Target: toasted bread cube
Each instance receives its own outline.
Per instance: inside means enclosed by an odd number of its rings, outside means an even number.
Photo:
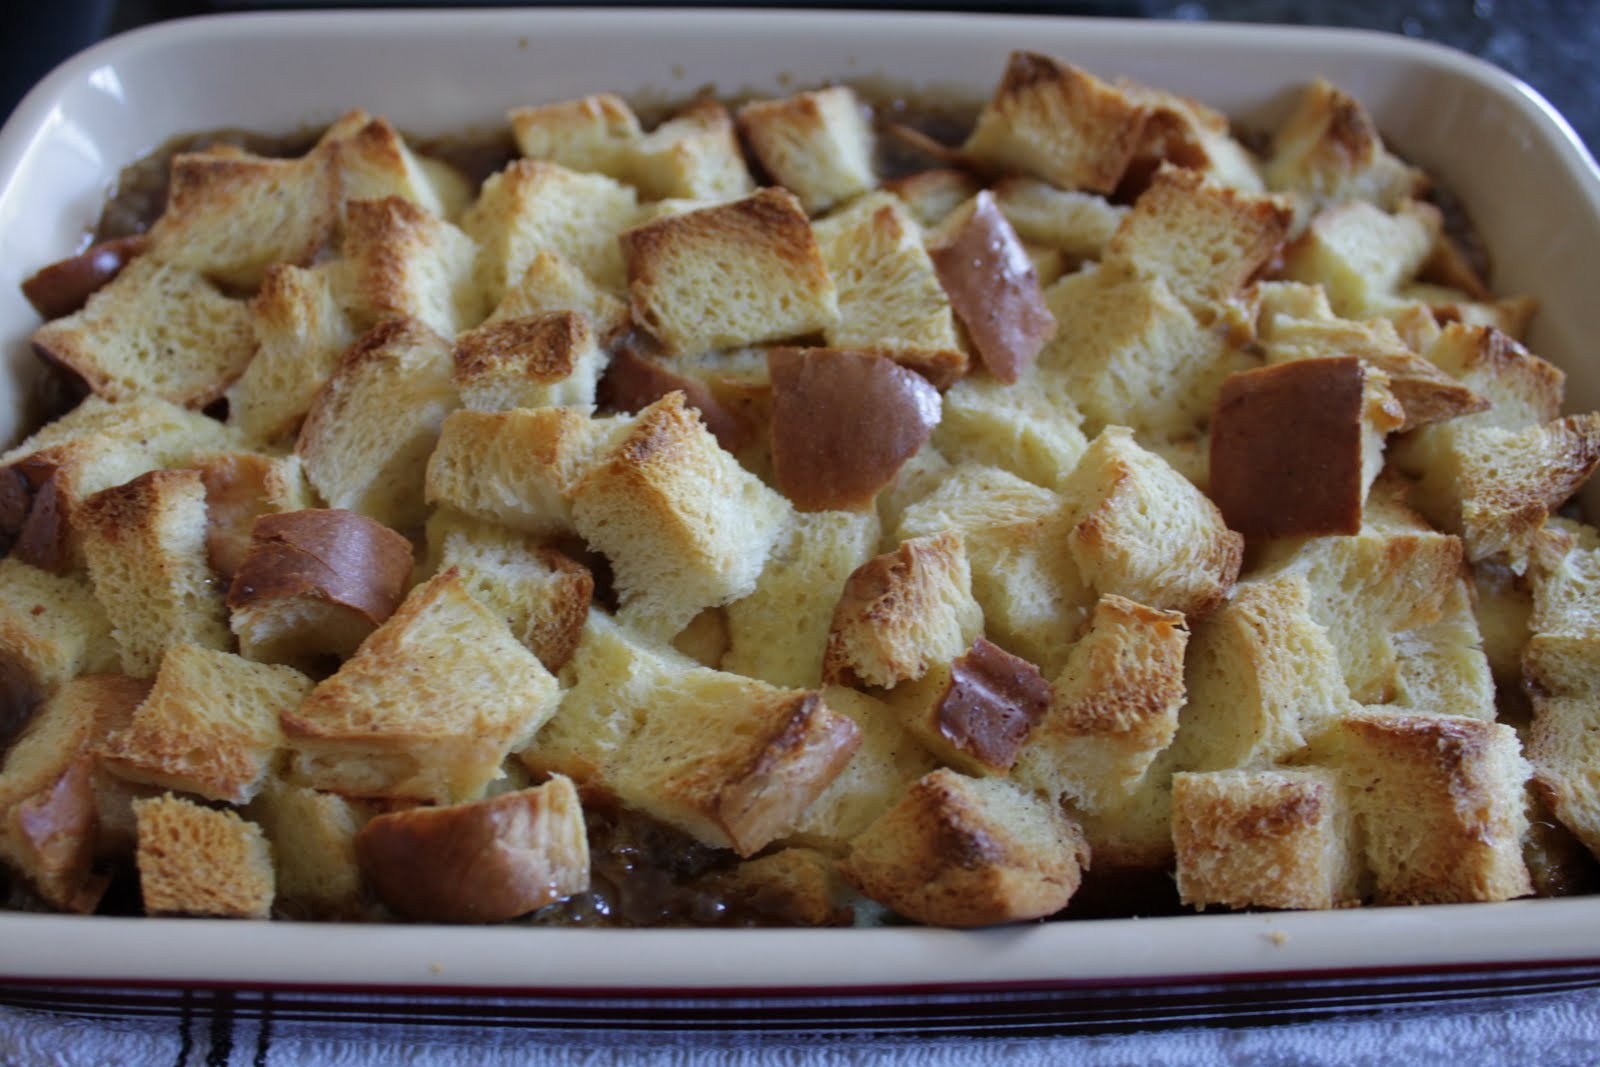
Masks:
[[[1100,260],[1112,238],[1131,209],[1090,193],[1059,189],[1047,182],[1025,177],[1012,177],[999,182],[993,189],[995,202],[1020,238],[1035,245],[1060,251],[1073,260]]]
[[[670,650],[641,645],[614,622],[591,613],[586,634],[563,677],[571,683],[555,717],[520,757],[534,771],[566,774],[705,842],[749,856],[790,831],[805,810],[840,772],[860,744],[860,731],[849,719],[830,710],[818,692],[779,689],[756,680],[704,668]]]
[[[150,253],[155,259],[206,275],[214,281],[237,288],[256,288],[272,264],[308,265],[331,239],[338,219],[339,194],[338,175],[327,156],[314,153],[299,159],[264,158],[255,156],[200,152],[178,154],[172,158],[166,209],[150,230]]]
[[[105,609],[127,673],[142,677],[153,677],[164,653],[176,645],[190,643],[221,650],[232,646],[222,591],[209,568],[206,547],[205,489],[202,476],[196,470],[160,470],[92,496],[82,507],[84,549],[96,597]]]
[[[1394,652],[1397,666],[1396,693],[1390,705],[1406,711],[1450,715],[1493,721],[1498,714],[1494,678],[1485,649],[1485,642],[1473,610],[1473,595],[1465,580],[1458,578],[1444,602],[1438,620],[1394,635]]]
[[[1158,456],[1140,447],[1125,427],[1108,427],[1092,442],[1075,471],[1060,487],[1073,523],[1067,546],[1085,582],[1101,594],[1114,593],[1154,608],[1178,610],[1190,616],[1203,615],[1228,596],[1241,566],[1243,539],[1224,525],[1222,513],[1202,492]]]
[[[1122,91],[1079,68],[1036,53],[1012,52],[1004,76],[961,150],[990,170],[1036,177],[1064,189],[1108,194],[1117,187],[1140,141],[1148,111]]]
[[[1011,385],[1032,365],[1041,347],[1056,333],[1057,323],[1043,298],[1031,258],[986,189],[954,212],[930,238],[929,251],[942,285],[973,349],[991,375]]]
[[[967,651],[947,663],[935,664],[922,678],[897,685],[886,697],[909,732],[944,764],[971,776],[1007,775],[1053,700],[1053,688],[1034,664],[1011,654],[980,636]]]
[[[147,255],[134,260],[110,283],[95,293],[81,311],[43,325],[30,338],[35,349],[45,358],[79,376],[95,394],[113,401],[148,394],[197,410],[216,400],[245,368],[255,350],[246,303],[228,297],[198,273],[181,266],[161,262]]]
[[[933,227],[945,218],[953,210],[976,194],[982,187],[976,178],[967,171],[949,168],[936,168],[884,180],[881,187],[902,201],[914,219],[923,227]]]
[[[793,194],[777,189],[766,189],[738,201],[668,216],[624,232],[620,237],[627,264],[630,303],[634,320],[672,353],[683,354],[794,337],[830,327],[840,319],[836,293],[807,218]]]
[[[630,429],[572,487],[572,516],[575,530],[610,560],[624,616],[671,635],[703,608],[723,605],[750,593],[791,511],[787,502],[738,465],[675,392],[642,411]]]
[[[721,665],[725,670],[754,677],[785,688],[813,688],[821,683],[823,655],[835,607],[850,575],[873,556],[882,531],[876,514],[838,511],[798,513],[774,543],[770,557],[751,593],[727,605],[728,648]]]
[[[1171,743],[1178,729],[1179,711],[1185,700],[1184,657],[1189,635],[1181,613],[1153,609],[1111,594],[1097,602],[1086,634],[1072,646],[1065,666],[1054,680],[1052,700],[1018,752],[1012,779],[1049,797],[1069,796],[1081,811],[1112,811],[1127,803],[1161,751]]]
[[[306,920],[357,920],[369,917],[370,911],[363,877],[357,861],[354,838],[374,813],[368,804],[268,777],[246,811],[246,816],[261,827],[272,847],[276,873],[276,907],[291,918]]]
[[[547,161],[575,171],[602,174],[621,181],[630,180],[633,155],[643,135],[639,121],[627,103],[620,97],[607,92],[550,104],[513,108],[507,115],[519,151],[527,158]]]
[[[1160,278],[1180,301],[1198,315],[1210,314],[1213,305],[1235,298],[1251,278],[1278,254],[1287,233],[1291,215],[1285,206],[1272,198],[1247,196],[1209,182],[1198,172],[1164,164],[1135,203],[1109,243],[1102,264],[1126,277],[1150,281]]]
[[[585,315],[597,340],[605,342],[621,333],[628,325],[628,307],[619,299],[601,288],[593,279],[565,257],[546,249],[535,252],[521,277],[512,284],[485,322],[491,323],[560,311],[574,311]]]
[[[558,776],[539,786],[445,807],[424,807],[381,814],[368,821],[354,837],[357,856],[378,897],[400,917],[414,921],[451,922],[499,922],[522,915],[589,889],[590,863],[583,814],[571,780]]]
[[[1537,787],[1553,814],[1591,853],[1600,856],[1600,781],[1594,770],[1600,763],[1600,677],[1594,666],[1600,656],[1600,636],[1586,629],[1579,632],[1536,633],[1528,643],[1523,665],[1532,702],[1532,716],[1528,731],[1527,752]]]
[[[1061,806],[1081,827],[1093,858],[1093,871],[1097,878],[1159,873],[1163,879],[1170,877],[1174,862],[1172,822],[1172,779],[1178,763],[1171,745],[1157,755],[1150,768],[1125,798],[1120,798],[1111,806],[1095,811],[1062,797]]]
[[[1130,185],[1164,165],[1179,167],[1199,173],[1218,186],[1237,189],[1246,193],[1260,193],[1264,187],[1258,164],[1251,152],[1230,135],[1227,117],[1193,99],[1121,78],[1116,85],[1132,99],[1150,109],[1141,140],[1118,194],[1127,192]]]
[[[438,509],[428,522],[430,552],[439,560],[439,570],[455,570],[473,595],[505,619],[515,637],[534,653],[551,673],[558,672],[569,660],[581,636],[594,591],[594,579],[589,569],[561,552],[527,535]]]
[[[744,161],[733,119],[723,106],[707,98],[693,104],[640,139],[634,147],[630,176],[646,199],[680,198],[719,201],[731,200],[749,194],[755,187]]]
[[[847,899],[853,895],[841,878],[831,857],[817,849],[792,847],[739,863],[724,872],[717,872],[708,880],[713,890],[730,902],[734,912],[740,919],[762,925],[817,927],[852,925],[855,911]]]
[[[1523,650],[1531,634],[1530,621],[1533,609],[1533,596],[1527,582],[1502,561],[1482,561],[1470,567],[1472,584],[1470,602],[1476,619],[1482,650],[1487,660],[1496,686],[1514,690],[1520,688]]]
[[[1321,909],[1360,903],[1361,858],[1353,833],[1353,817],[1338,772],[1320,769],[1229,771],[1175,774],[1173,782],[1173,831],[1179,895],[1184,903],[1202,909],[1209,905],[1239,908]]]
[[[325,132],[315,152],[334,158],[344,202],[382,199],[390,196],[401,198],[442,219],[455,219],[471,199],[473,190],[466,177],[447,164],[415,153],[387,120],[357,109],[343,116]]]
[[[872,131],[862,105],[853,90],[843,85],[801,92],[782,99],[753,102],[740,108],[737,114],[738,127],[765,171],[779,184],[794,192],[807,212],[814,215],[871,189],[875,184]]]
[[[859,730],[860,745],[843,769],[804,811],[791,833],[784,838],[785,843],[823,850],[832,856],[846,852],[849,842],[898,802],[908,787],[938,766],[938,760],[907,731],[892,708],[880,699],[847,687],[829,686],[823,692],[823,698],[830,710],[851,720]]]
[[[453,377],[464,407],[476,411],[495,411],[546,406],[593,406],[595,389],[605,357],[597,345],[588,320],[580,312],[560,311],[528,318],[506,319],[482,325],[459,336],[452,347]]]
[[[1046,489],[1056,487],[1074,470],[1089,444],[1080,427],[1084,421],[1058,376],[1025,370],[1015,385],[1008,385],[991,376],[970,376],[950,387],[944,394],[941,419],[934,431],[933,442],[944,453],[967,462],[1000,468]]]
[[[971,572],[961,534],[948,530],[929,537],[905,540],[896,551],[872,558],[849,576],[836,606],[824,652],[823,679],[831,684],[887,686],[922,677],[936,663],[947,662],[962,654],[983,629],[982,612],[971,592]]]
[[[994,642],[1036,664],[1049,676],[1060,670],[1068,644],[1075,638],[1095,600],[1080,574],[1070,552],[1060,550],[1072,527],[1064,501],[1054,493],[997,468],[965,464],[948,473],[934,490],[905,509],[894,534],[901,540],[930,537],[949,529],[963,536],[970,560],[973,596],[982,607],[986,632]]]
[[[556,680],[511,633],[504,622],[472,596],[459,575],[447,571],[415,589],[394,613],[335,674],[318,685],[298,710],[280,716],[291,753],[291,781],[351,796],[411,798],[443,803],[471,799],[496,777],[508,752],[523,747],[554,712],[560,696]]]
[[[412,549],[405,537],[369,518],[347,510],[302,509],[262,517],[253,527],[249,547],[229,590],[230,626],[239,637],[240,653],[249,660],[290,665],[311,672],[325,670],[329,661],[347,659],[375,628],[389,618],[402,599],[412,572]]]
[[[93,769],[93,749],[105,733],[105,721],[128,713],[143,698],[149,683],[120,674],[91,674],[67,681],[42,705],[22,736],[10,747],[0,768],[0,859],[24,876],[46,902],[63,911],[90,913],[96,908],[108,880],[92,867],[99,840]]]
[[[585,174],[536,160],[518,160],[488,179],[474,205],[462,218],[461,227],[481,248],[478,270],[480,283],[491,305],[498,302],[522,277],[538,251],[558,253],[607,291],[622,288],[623,262],[616,234],[633,224],[637,209],[635,190],[601,174]]]
[[[427,464],[447,415],[458,406],[448,343],[424,322],[396,318],[373,328],[342,356],[331,378],[317,395],[295,444],[309,480],[330,507],[361,512],[388,526],[398,528],[420,525],[427,513],[423,493]]]
[[[572,492],[580,480],[634,424],[634,419],[618,417],[594,419],[581,409],[556,407],[495,412],[457,411],[446,418],[426,472],[426,498],[429,503],[444,504],[472,516],[527,533],[551,535],[572,530]]]
[[[888,192],[873,192],[813,226],[824,265],[837,290],[838,320],[824,328],[824,338],[830,346],[880,352],[897,359],[950,360],[958,377],[968,363],[956,332],[951,306],[923,242],[920,228],[900,200]]]
[[[334,264],[308,269],[285,265],[270,266],[250,307],[257,352],[228,391],[230,424],[257,441],[275,442],[293,434],[322,385],[335,369],[340,354],[356,340],[355,329],[337,296]]]
[[[855,839],[841,866],[842,874],[859,890],[913,921],[945,926],[972,927],[1040,918],[1062,910],[1075,892],[1090,858],[1081,830],[1052,802],[1042,800],[1001,779],[970,779],[942,768],[913,783],[900,802]]]
[[[1367,863],[1374,877],[1378,903],[1442,903],[1507,899],[1530,894],[1531,885],[1520,847],[1528,827],[1523,792],[1530,771],[1513,728],[1502,724],[1455,717],[1364,711],[1351,715],[1343,724],[1344,769],[1364,838]]]
[[[146,252],[150,243],[148,234],[132,234],[98,241],[79,252],[39,269],[23,281],[20,287],[29,304],[46,322],[69,315],[81,309],[93,294],[116,277],[129,262]]]
[[[151,690],[126,727],[105,740],[99,755],[116,774],[130,781],[177,790],[232,804],[243,804],[256,794],[284,742],[278,715],[296,709],[312,688],[311,680],[292,668],[251,662],[233,654],[189,645],[176,645],[163,658]]]
[[[1231,372],[1252,364],[1230,349],[1218,332],[1203,327],[1162,281],[1119,280],[1104,270],[1092,269],[1065,276],[1046,291],[1047,306],[1061,327],[1038,355],[1041,368],[1064,376],[1066,390],[1084,416],[1084,432],[1091,435],[1108,425],[1124,425],[1159,438],[1176,439],[1194,435],[1210,417],[1222,383]]]
[[[1293,571],[1305,576],[1311,595],[1310,615],[1325,628],[1335,649],[1351,696],[1361,704],[1382,704],[1398,699],[1399,672],[1397,634],[1439,623],[1447,601],[1455,594],[1466,568],[1460,539],[1431,531],[1381,531],[1369,529],[1353,536],[1327,536],[1271,544],[1257,559],[1257,576]]]
[[[276,457],[254,452],[221,452],[196,454],[191,466],[201,472],[206,494],[208,560],[215,575],[225,584],[231,582],[248,550],[255,521],[264,515],[305,509],[311,506],[311,496],[299,456]]]
[[[418,319],[447,338],[474,325],[486,315],[490,305],[477,280],[474,267],[480,250],[474,240],[451,224],[404,199],[392,196],[381,199],[351,201],[347,204],[343,249],[353,316],[362,330],[388,318]]]
[[[263,919],[269,918],[275,891],[275,880],[269,844],[259,828],[231,811],[208,808],[170,794],[133,801],[138,828],[137,864],[144,908],[147,915],[179,915]]]
[[[1303,576],[1294,572],[1239,584],[1229,602],[1194,626],[1184,666],[1189,701],[1173,746],[1180,765],[1196,771],[1259,767],[1330,749],[1340,722],[1355,706],[1345,685],[1336,652],[1324,628],[1311,617],[1309,588]]]
[[[1389,391],[1386,376],[1369,368],[1356,356],[1297,361],[1238,373],[1224,382],[1211,431],[1210,492],[1230,527],[1252,540],[1356,533],[1360,530],[1363,502],[1381,467],[1385,435],[1401,426],[1405,415]]]
[[[10,557],[0,560],[0,699],[0,744],[15,733],[35,704],[77,675],[111,670],[120,661],[107,616],[87,580],[77,575],[55,575]]]
[[[1319,77],[1308,85],[1291,117],[1276,130],[1263,174],[1271,188],[1307,193],[1315,203],[1333,203],[1356,199],[1368,201],[1389,211],[1405,199],[1422,193],[1426,180],[1422,172],[1407,165],[1386,150],[1376,126],[1358,100]]]
[[[1413,279],[1432,248],[1442,224],[1438,209],[1424,202],[1404,200],[1392,214],[1361,199],[1328,209],[1312,220],[1308,230],[1285,249],[1284,274],[1288,279],[1322,284],[1335,312],[1345,318],[1360,318],[1379,310],[1403,282]]]
[[[1438,429],[1454,431],[1488,425],[1506,429],[1521,429],[1533,424],[1545,423],[1560,416],[1564,396],[1565,372],[1530,352],[1507,333],[1490,327],[1448,323],[1424,353],[1430,361],[1493,403],[1486,411],[1469,420],[1463,418]],[[1446,437],[1450,434],[1435,432],[1434,437]]]

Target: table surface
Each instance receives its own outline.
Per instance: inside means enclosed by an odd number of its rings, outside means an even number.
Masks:
[[[935,1],[909,4],[880,3],[857,6],[934,8],[1358,27],[1401,33],[1455,46],[1491,62],[1528,82],[1564,114],[1593,153],[1600,147],[1600,100],[1591,64],[1600,51],[1600,7],[1583,0],[1511,3],[1507,0],[1421,0],[1403,5],[1374,0],[1138,0],[1134,2],[961,4]],[[1591,1062],[1600,1031],[1600,992],[1580,992],[1459,1008],[1447,1016],[1400,1013],[1289,1027],[1122,1036],[1077,1041],[1071,1053],[1075,1062],[1294,1063],[1442,1062],[1449,1059],[1498,1064]],[[457,1035],[399,1044],[333,1033],[280,1034],[271,1062],[382,1062],[391,1055],[416,1063],[520,1063],[542,1052],[545,1060],[598,1062],[620,1052],[634,1062],[794,1063],[799,1059],[847,1062],[901,1056],[908,1062],[1054,1062],[1062,1046],[1034,1041],[892,1046],[853,1039],[793,1042],[687,1038],[625,1049],[603,1035],[567,1037],[547,1047],[480,1033],[470,1054]],[[160,19],[239,9],[334,6],[329,4],[176,0],[57,0],[24,5],[0,45],[0,115],[8,114],[27,89],[59,61],[110,33]],[[202,1022],[181,1027],[149,1023],[112,1027],[125,1062],[267,1063],[265,1035],[258,1033],[215,1033]],[[97,1038],[112,1036],[105,1026],[0,1009],[0,1064],[46,1062],[77,1064]]]

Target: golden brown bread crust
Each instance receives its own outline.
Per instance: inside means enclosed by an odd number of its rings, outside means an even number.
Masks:
[[[829,348],[778,348],[767,353],[773,391],[771,422],[772,452],[776,484],[800,511],[869,509],[879,491],[893,480],[902,465],[927,441],[939,419],[940,401],[936,388],[919,375],[880,355]]]
[[[1362,432],[1366,371],[1357,357],[1342,357],[1299,361],[1237,373],[1224,382],[1212,428],[1210,455],[1210,494],[1230,527],[1250,540],[1357,533],[1360,529],[1364,494]]]
[[[483,923],[508,920],[589,889],[589,857],[581,807],[571,780],[558,776],[540,786],[457,805],[414,808],[375,816],[353,838],[359,864],[381,901],[403,919],[426,922]]]
[[[985,189],[976,196],[970,213],[955,230],[929,249],[941,282],[976,351],[992,375],[1006,384],[1014,384],[1022,371],[1031,364],[1046,341],[1054,335],[1057,325],[1043,298],[1034,268],[1018,236],[996,205],[992,194]]]
[[[399,604],[413,565],[411,543],[403,536],[364,515],[345,510],[306,509],[260,516],[252,530],[250,546],[229,589],[228,604],[231,611],[275,599],[309,597],[350,608],[375,627],[387,619]]]
[[[531,381],[545,383],[560,381],[572,375],[576,368],[575,356],[594,343],[593,332],[586,315],[570,311],[557,311],[540,315],[505,319],[485,323],[457,336],[452,347],[453,375],[458,385],[504,367],[514,367]]]
[[[22,293],[46,321],[74,313],[83,307],[91,295],[113,279],[130,260],[144,253],[149,243],[149,236],[140,234],[100,242],[76,255],[42,268],[22,283]]]

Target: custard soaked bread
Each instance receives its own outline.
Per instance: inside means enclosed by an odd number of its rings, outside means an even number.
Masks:
[[[1166,887],[1166,907],[1262,909],[1482,900],[1567,891],[1573,856],[1599,849],[1600,533],[1575,519],[1571,498],[1600,461],[1600,416],[1563,412],[1564,375],[1523,343],[1533,298],[1494,296],[1468,236],[1346,92],[1313,81],[1280,127],[1242,138],[1205,103],[1034,53],[1016,52],[968,126],[944,145],[843,83],[647,114],[608,92],[514,108],[505,157],[470,179],[365,111],[346,113],[304,154],[271,158],[221,146],[177,156],[166,210],[145,235],[41,270],[27,294],[51,313],[33,347],[87,399],[0,458],[1,859],[43,906],[91,912],[116,869],[137,871],[148,913],[362,920],[835,924],[883,917],[961,927],[1058,916],[1088,880],[1101,900],[1126,878]]]

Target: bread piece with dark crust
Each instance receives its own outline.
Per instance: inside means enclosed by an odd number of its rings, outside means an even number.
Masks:
[[[937,665],[920,679],[896,686],[887,697],[907,729],[946,765],[975,776],[1008,774],[1053,700],[1053,688],[1034,665],[979,636],[969,650],[945,664]]]
[[[822,89],[799,92],[785,98],[752,102],[737,110],[738,127],[765,171],[776,183],[795,192],[807,212],[814,215],[869,190],[875,183],[872,130],[865,107],[853,90],[846,86],[832,86]]]

